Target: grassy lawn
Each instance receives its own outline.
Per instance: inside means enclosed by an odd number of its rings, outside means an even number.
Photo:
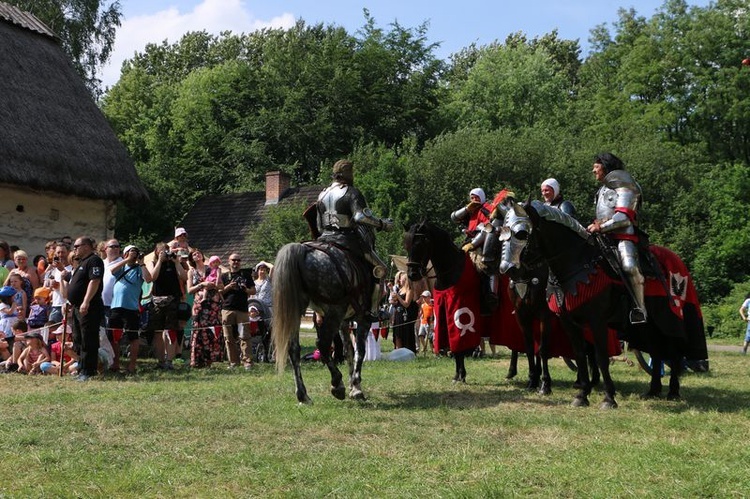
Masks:
[[[259,365],[251,372],[226,370],[221,363],[209,370],[160,372],[147,360],[136,378],[109,378],[82,384],[69,379],[12,374],[0,375],[0,416],[6,427],[0,455],[6,474],[0,482],[0,497],[548,497],[744,497],[750,493],[746,464],[750,461],[750,358],[734,353],[712,352],[711,373],[685,375],[681,402],[640,400],[648,380],[641,370],[618,362],[611,367],[618,387],[619,410],[599,411],[600,394],[591,395],[592,408],[572,409],[574,374],[559,360],[553,360],[554,394],[548,398],[523,391],[524,371],[513,382],[503,379],[508,366],[508,351],[501,348],[499,357],[467,360],[468,384],[452,386],[453,360],[427,357],[404,363],[385,361],[365,363],[363,385],[368,401],[335,400],[328,392],[329,374],[321,364],[305,363],[303,372],[313,406],[297,405],[290,371],[279,377],[271,365]]]

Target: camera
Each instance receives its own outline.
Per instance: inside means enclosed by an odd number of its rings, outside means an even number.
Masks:
[[[178,256],[176,252],[172,251],[165,251],[166,257],[170,259],[174,259],[175,258]]]
[[[60,262],[60,258],[56,256],[52,258],[54,263],[58,263]]]

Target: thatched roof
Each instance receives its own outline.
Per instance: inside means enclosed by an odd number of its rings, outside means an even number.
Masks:
[[[37,190],[50,191],[96,199],[126,200],[140,202],[147,200],[148,196],[137,175],[133,162],[73,68],[52,32],[35,17],[0,1],[0,124],[0,178],[6,183],[23,186]]]
[[[205,196],[199,199],[185,217],[180,226],[187,230],[190,246],[201,249],[206,256],[215,254],[225,259],[232,253],[238,253],[243,259],[243,264],[248,267],[259,261],[259,256],[253,253],[252,242],[247,240],[250,225],[262,221],[268,208],[264,191]],[[307,186],[287,189],[279,201],[280,204],[302,200],[308,205],[316,200],[324,186]]]

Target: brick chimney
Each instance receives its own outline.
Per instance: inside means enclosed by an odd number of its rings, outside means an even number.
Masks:
[[[288,189],[290,185],[290,178],[286,173],[279,171],[266,172],[266,189],[265,187],[266,196],[265,205],[277,204],[283,195]]]

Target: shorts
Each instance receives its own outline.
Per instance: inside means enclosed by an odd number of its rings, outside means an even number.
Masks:
[[[137,340],[139,338],[140,320],[140,315],[138,311],[121,308],[115,308],[110,311],[109,326],[112,329],[122,329],[130,342]],[[119,342],[119,338],[114,338],[116,342]]]
[[[746,342],[750,342],[750,321],[748,321],[746,332],[744,340]]]
[[[432,328],[430,324],[420,324],[418,335],[420,337],[430,337],[432,332]]]
[[[175,331],[179,328],[177,313],[179,303],[178,299],[172,296],[154,296],[149,306],[149,310],[148,333],[151,335],[156,331],[168,330]]]

